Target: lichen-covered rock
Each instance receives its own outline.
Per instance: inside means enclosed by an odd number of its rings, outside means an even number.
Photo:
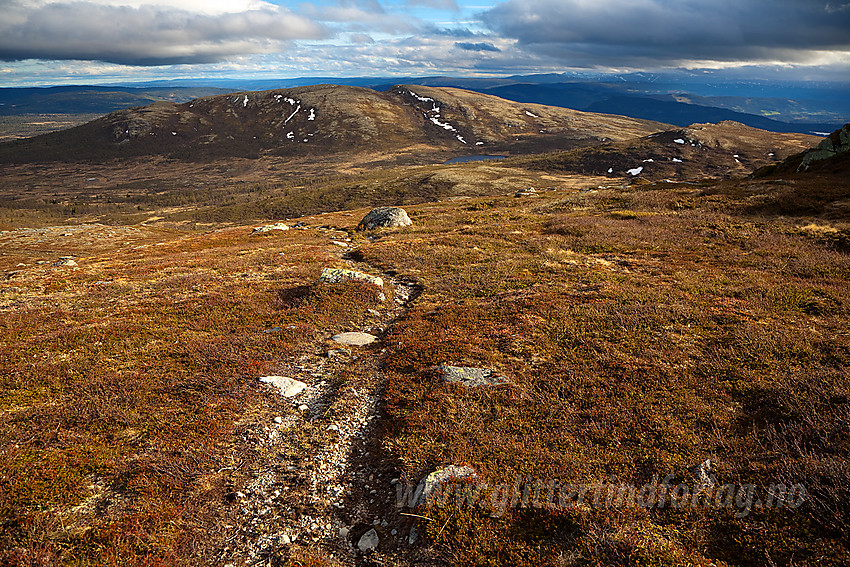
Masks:
[[[380,287],[384,285],[382,278],[351,270],[335,268],[324,268],[319,279],[322,282],[331,284],[349,281],[362,281]]]
[[[412,225],[412,222],[405,210],[397,207],[379,207],[371,210],[359,223],[357,229],[360,230],[368,230],[381,227],[403,227]]]
[[[266,233],[277,230],[280,231],[285,231],[289,230],[289,226],[283,223],[277,223],[277,224],[262,226],[264,227],[257,227],[253,229],[252,234],[259,234]]]
[[[477,478],[477,474],[475,470],[467,466],[450,465],[446,468],[435,471],[428,475],[424,481],[425,485],[422,494],[422,499],[427,499],[433,495],[441,484],[452,479],[473,479]]]
[[[469,367],[461,367],[442,365],[432,369],[433,374],[443,381],[450,383],[456,383],[468,387],[494,386],[508,383],[506,378],[489,369]]]
[[[841,153],[850,151],[850,123],[844,125],[841,129],[834,132],[822,141],[816,148],[806,151],[799,167],[797,171],[805,171],[813,162],[829,159]]]
[[[76,261],[72,259],[68,258],[64,258],[54,263],[54,266],[67,267],[77,267],[78,265]]]

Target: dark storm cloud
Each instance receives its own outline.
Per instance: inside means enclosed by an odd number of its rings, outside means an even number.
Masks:
[[[571,65],[673,65],[691,61],[715,61],[719,62],[766,61],[806,62],[819,51],[850,51],[850,3],[818,0],[596,0],[509,0],[482,15],[483,22],[493,30],[538,53],[553,56]]]
[[[493,44],[484,42],[485,43],[473,43],[457,42],[454,46],[465,51],[482,52],[488,51],[491,52],[501,52],[501,50]]]
[[[294,39],[317,39],[328,35],[324,28],[310,20],[280,8],[269,6],[237,12],[209,15],[161,6],[143,6],[138,8],[97,4],[88,2],[54,3],[33,7],[22,2],[5,0],[0,2],[4,17],[0,24],[0,60],[45,59],[64,59],[97,60],[132,65],[157,65],[179,63],[206,63],[219,61],[235,55],[269,52],[279,50],[283,42]]]

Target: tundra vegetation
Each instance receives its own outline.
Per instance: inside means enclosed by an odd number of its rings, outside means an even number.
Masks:
[[[277,401],[258,379],[338,333],[367,328],[383,304],[374,287],[364,282],[317,283],[321,271],[340,264],[340,240],[349,244],[352,259],[375,272],[415,280],[422,292],[364,355],[376,359],[382,378],[379,417],[365,442],[367,466],[406,487],[449,465],[470,467],[477,475],[452,484],[452,497],[412,509],[396,507],[396,487],[387,483],[378,499],[365,503],[381,541],[377,551],[356,555],[363,565],[847,565],[850,561],[850,433],[850,304],[850,188],[845,161],[807,172],[775,170],[754,177],[701,175],[691,163],[686,181],[570,169],[585,153],[447,166],[388,163],[370,166],[362,155],[318,177],[325,158],[292,157],[291,170],[281,161],[178,162],[152,157],[149,162],[186,178],[85,189],[115,164],[53,163],[5,165],[0,223],[0,370],[0,565],[216,565],[238,512],[237,497],[263,460],[288,458],[309,463],[309,445],[296,457],[246,443],[252,430],[299,411]],[[463,501],[474,486],[547,484],[661,486],[661,477],[695,486],[695,468],[710,459],[717,484],[752,488],[752,498],[727,507],[702,497],[693,505],[536,505],[527,498],[500,511]],[[333,543],[303,539],[274,550],[266,560],[275,565],[339,565],[348,562]],[[495,387],[469,388],[436,379],[427,371],[439,365],[490,368],[507,379]],[[412,226],[358,231],[357,224],[373,206],[405,204]],[[804,486],[805,498],[791,506],[766,505],[777,486]],[[340,392],[370,366],[354,363],[332,376],[332,392]],[[304,228],[251,235],[252,227],[267,220]],[[80,186],[57,198],[58,172]],[[187,185],[206,178],[210,184],[193,192]],[[413,545],[406,543],[412,526],[421,534]],[[532,186],[537,195],[514,196]],[[56,265],[71,257],[78,266]]]

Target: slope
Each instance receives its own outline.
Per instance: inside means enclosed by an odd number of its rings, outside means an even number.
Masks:
[[[477,148],[508,147],[524,140],[541,138],[557,145],[575,146],[648,134],[664,128],[661,123],[513,103],[494,97],[460,90],[419,87],[396,87],[382,94],[362,87],[324,86],[212,96],[181,104],[160,101],[145,107],[119,111],[74,129],[0,145],[0,163],[63,160],[103,160],[149,155],[162,155],[187,160],[210,159],[221,157],[258,157],[264,154],[291,156],[336,152],[396,151],[419,146],[430,150],[451,148],[459,153]]]
[[[569,171],[577,173],[609,175],[614,177],[629,176],[655,180],[669,178],[682,180],[706,177],[725,178],[750,174],[758,168],[777,162],[816,144],[822,139],[811,135],[774,133],[749,127],[736,122],[722,122],[718,124],[693,124],[687,128],[667,131],[632,140],[548,155],[523,158],[519,162],[529,167],[555,171]]]

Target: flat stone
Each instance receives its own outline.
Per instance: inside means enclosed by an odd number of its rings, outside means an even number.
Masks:
[[[283,396],[289,398],[297,395],[307,388],[307,384],[291,378],[282,376],[265,376],[258,379],[262,382],[270,384],[278,388]]]
[[[397,207],[378,207],[373,209],[362,219],[358,225],[357,230],[369,230],[381,227],[403,227],[413,225],[405,210]]]
[[[469,367],[461,367],[442,365],[434,368],[433,373],[442,380],[448,383],[456,383],[468,387],[494,386],[509,383],[506,378],[489,369]]]
[[[362,281],[379,287],[383,287],[384,283],[381,278],[360,272],[345,269],[333,268],[324,268],[319,279],[322,282],[331,284],[349,281]]]
[[[373,343],[377,340],[376,336],[367,333],[355,332],[345,332],[331,337],[334,342],[351,346],[365,346]]]
[[[78,266],[77,262],[72,259],[64,259],[57,262],[53,265],[57,266],[72,267],[76,267]]]
[[[290,227],[283,223],[278,223],[276,224],[268,225],[261,227],[257,227],[253,229],[252,234],[257,234],[266,233],[277,230],[282,231],[286,231],[290,229]]]
[[[376,550],[380,542],[379,537],[375,529],[370,529],[360,538],[357,544],[358,549],[362,552],[368,552]]]

